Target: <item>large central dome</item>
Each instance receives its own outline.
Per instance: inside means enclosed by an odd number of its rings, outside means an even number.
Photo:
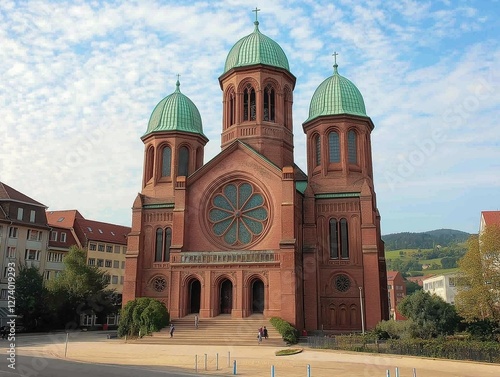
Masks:
[[[289,65],[287,57],[281,47],[273,40],[260,32],[258,27],[259,22],[255,20],[255,28],[253,33],[240,39],[231,49],[226,60],[224,71],[224,74],[233,68],[261,64],[267,65],[284,69],[289,71]]]

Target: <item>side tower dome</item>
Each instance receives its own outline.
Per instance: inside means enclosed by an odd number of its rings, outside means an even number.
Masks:
[[[176,90],[171,94],[166,97],[159,102],[153,111],[149,121],[147,130],[143,138],[154,132],[169,131],[181,131],[195,133],[204,136],[203,131],[200,113],[194,103],[186,96],[180,92],[180,83],[177,79],[176,86]]]
[[[344,114],[362,116],[367,117],[363,98],[357,87],[349,80],[338,73],[338,65],[334,64],[334,74],[323,81],[316,90],[311,99],[309,111],[309,116],[306,123],[320,116],[337,115]]]
[[[273,40],[260,32],[259,27],[258,29],[259,21],[254,22],[255,27],[254,32],[242,38],[233,46],[228,55],[225,64],[224,73],[236,67],[241,67],[262,64],[285,69],[285,70],[290,71],[287,57],[281,47]]]

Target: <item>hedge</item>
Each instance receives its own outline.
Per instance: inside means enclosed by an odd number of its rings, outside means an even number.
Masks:
[[[275,327],[282,337],[284,341],[290,344],[294,344],[298,343],[298,334],[299,334],[298,330],[293,327],[290,323],[278,317],[272,317],[270,320],[271,324]]]

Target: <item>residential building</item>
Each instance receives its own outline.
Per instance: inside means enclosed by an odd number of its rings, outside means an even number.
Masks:
[[[400,313],[397,309],[398,304],[406,297],[406,288],[405,281],[402,275],[399,271],[387,271],[387,286],[389,302],[390,318],[396,320],[405,320],[406,318],[400,314]]]
[[[15,306],[13,298],[9,288],[9,281],[16,277],[20,264],[37,267],[42,272],[45,267],[50,229],[45,214],[46,206],[5,184],[0,181],[0,290],[0,311],[1,325],[5,324],[9,314],[13,314],[7,309]]]
[[[432,294],[434,294],[442,298],[446,302],[450,304],[454,304],[457,291],[456,286],[457,273],[449,273],[447,274],[435,275],[423,280],[423,290]]]
[[[296,81],[283,50],[275,41],[261,33],[257,20],[253,32],[237,42],[229,52],[217,84],[222,90],[221,152],[205,165],[203,160],[204,148],[208,140],[203,131],[201,116],[196,106],[181,90],[177,80],[175,91],[160,101],[153,111],[142,139],[144,146],[143,184],[132,208],[132,231],[129,237],[124,290],[124,303],[137,297],[153,297],[165,302],[173,319],[197,312],[202,319],[228,313],[235,318],[244,318],[256,313],[269,317],[278,316],[300,329],[348,332],[374,328],[379,321],[389,317],[386,266],[373,178],[371,135],[374,125],[367,113],[362,95],[353,83],[341,75],[335,61],[332,75],[320,84],[312,97],[308,116],[302,125],[306,138],[307,173],[294,163],[293,92]]]

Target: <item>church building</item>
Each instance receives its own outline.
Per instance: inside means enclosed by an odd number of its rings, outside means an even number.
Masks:
[[[379,321],[388,319],[388,297],[384,251],[373,181],[371,135],[374,125],[366,112],[362,95],[353,83],[339,74],[336,63],[332,75],[320,83],[310,102],[309,117],[302,123],[307,139],[307,172],[303,172],[294,162],[293,115],[293,93],[296,81],[282,47],[259,30],[259,22],[255,21],[254,31],[237,42],[229,52],[219,81],[223,105],[220,154],[204,163],[204,147],[208,141],[203,131],[201,116],[195,104],[181,92],[179,80],[174,92],[162,99],[154,109],[142,139],[145,147],[142,189],[133,203],[131,232],[128,238],[123,303],[138,297],[152,297],[164,302],[173,319],[195,313],[204,319],[224,314],[243,319],[257,313],[267,318],[275,316],[282,318],[301,330],[321,329],[348,332],[374,328]]]

